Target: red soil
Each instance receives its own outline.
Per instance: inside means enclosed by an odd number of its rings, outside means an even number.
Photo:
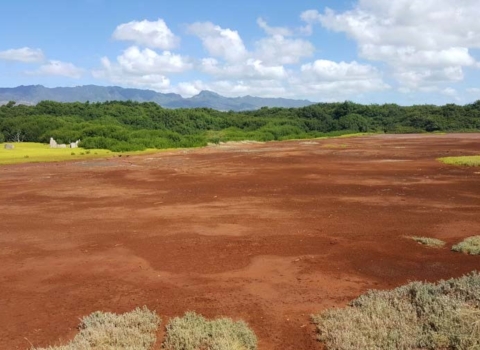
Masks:
[[[319,349],[309,315],[334,306],[342,306],[369,289],[393,288],[413,280],[435,280],[460,276],[480,267],[480,259],[441,249],[425,248],[404,237],[414,235],[440,238],[452,244],[465,237],[480,234],[480,169],[448,166],[435,161],[438,156],[480,154],[480,134],[456,135],[388,136],[227,146],[141,156],[79,162],[0,166],[0,349],[24,349],[67,341],[74,336],[80,317],[97,310],[123,312],[145,305],[159,313],[164,321],[190,310],[212,317],[223,315],[248,321],[258,336],[260,349]]]

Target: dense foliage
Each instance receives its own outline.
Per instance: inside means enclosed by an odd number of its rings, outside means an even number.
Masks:
[[[443,106],[427,105],[404,107],[393,104],[377,105],[363,105],[350,102],[338,103],[322,103],[301,108],[267,108],[246,112],[223,112],[205,108],[189,109],[165,109],[154,103],[122,102],[88,103],[60,103],[49,101],[43,101],[34,106],[16,105],[12,102],[0,107],[0,141],[13,141],[48,142],[51,136],[62,144],[79,139],[84,148],[103,148],[115,151],[140,150],[147,148],[193,147],[205,145],[209,142],[217,143],[222,141],[251,140],[263,141],[306,138],[357,132],[411,133],[443,131],[469,131],[480,130],[480,101],[464,106],[450,104]]]

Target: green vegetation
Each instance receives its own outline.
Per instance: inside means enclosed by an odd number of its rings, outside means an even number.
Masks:
[[[319,338],[329,350],[386,349],[480,349],[480,274],[475,272],[461,278],[442,281],[437,284],[415,282],[391,291],[371,291],[355,300],[347,308],[329,310],[319,315],[313,316],[313,321],[318,326]]]
[[[166,328],[166,337],[163,345],[164,349],[171,350],[196,350],[200,349],[223,350],[257,350],[257,337],[244,321],[235,322],[228,318],[222,318],[211,321],[206,320],[205,318],[193,312],[188,312],[181,318],[175,318],[170,321]]]
[[[429,247],[436,248],[440,248],[444,246],[445,246],[446,243],[443,241],[438,239],[425,237],[411,237],[411,239],[412,239],[420,244],[425,245]]]
[[[446,164],[452,165],[465,166],[480,166],[480,155],[476,156],[469,156],[451,157],[439,158],[438,160]]]
[[[80,331],[76,336],[68,345],[62,346],[45,348],[44,350],[110,350],[125,349],[146,350],[151,349],[156,340],[156,332],[161,321],[154,311],[153,313],[145,307],[141,309],[139,308],[131,312],[119,315],[111,313],[95,312],[88,316],[82,319],[79,327]]]
[[[94,150],[98,155],[85,154],[72,152],[72,149],[64,148],[66,149],[51,149],[48,145],[28,142],[14,143],[15,148],[12,150],[6,150],[1,143],[0,146],[0,164],[10,164],[30,162],[46,162],[79,159],[84,159],[102,156],[108,156],[112,154],[109,150]],[[77,151],[83,151],[80,147]]]
[[[458,244],[453,246],[452,249],[454,251],[461,252],[465,254],[476,255],[480,255],[480,236],[474,236],[469,238],[468,238]]]
[[[90,103],[60,103],[49,101],[43,101],[34,106],[16,105],[12,102],[0,107],[0,140],[7,142],[33,142],[48,143],[50,137],[54,137],[60,144],[80,139],[83,149],[108,149],[115,152],[136,151],[155,149],[204,146],[210,143],[247,140],[264,141],[313,138],[364,133],[405,133],[461,131],[468,132],[480,130],[480,101],[464,106],[453,105],[437,106],[428,105],[403,107],[394,104],[376,105],[363,105],[350,102],[338,103],[322,103],[301,108],[263,108],[254,111],[240,112],[222,112],[207,108],[185,109],[165,109],[154,103],[120,102]]]

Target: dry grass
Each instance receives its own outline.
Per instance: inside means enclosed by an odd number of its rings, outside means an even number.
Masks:
[[[444,247],[446,243],[443,241],[438,239],[426,237],[411,237],[411,239],[412,239],[420,244],[430,247],[435,248],[439,248]]]
[[[415,282],[391,291],[371,291],[355,300],[345,309],[329,310],[321,314],[313,316],[313,320],[317,326],[320,340],[325,343],[327,349],[334,350],[379,349],[480,349],[480,327],[479,323],[480,307],[480,275],[476,272],[461,278],[446,281],[442,281],[437,284]]]
[[[131,312],[119,315],[112,313],[95,312],[88,316],[82,319],[79,327],[80,331],[76,336],[69,344],[62,346],[50,347],[36,350],[116,350],[120,349],[143,350],[151,349],[156,340],[156,332],[161,321],[157,314],[145,308],[138,308]]]
[[[257,340],[254,333],[245,322],[241,321],[235,322],[228,318],[222,318],[210,321],[199,315],[193,312],[188,312],[181,318],[175,318],[170,321],[166,328],[166,337],[163,345],[164,349],[171,350],[249,350],[253,350],[257,349]]]
[[[480,155],[478,156],[467,156],[453,157],[439,158],[438,160],[443,163],[451,165],[464,166],[470,166],[475,167],[480,166]]]
[[[461,252],[465,254],[476,255],[480,255],[480,236],[474,236],[469,238],[468,238],[458,244],[453,246],[452,249],[454,251]]]

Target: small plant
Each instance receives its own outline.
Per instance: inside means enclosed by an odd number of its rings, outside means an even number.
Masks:
[[[25,159],[29,158],[29,155],[25,155],[24,158],[27,158]]]
[[[86,154],[83,152],[80,153],[81,157],[82,156]]]
[[[74,156],[75,154],[75,152],[71,152],[71,155]]]
[[[86,153],[88,156],[91,152],[90,151],[86,151]],[[95,152],[95,154],[96,154],[96,153]]]
[[[196,350],[201,349],[224,350],[257,350],[257,339],[254,333],[245,322],[241,321],[235,322],[228,318],[222,318],[210,321],[199,315],[193,312],[188,312],[181,318],[178,317],[171,320],[166,328],[166,335],[163,348],[167,350]]]
[[[426,237],[411,237],[412,239],[420,244],[430,247],[435,248],[440,248],[444,246],[445,246],[446,243],[443,241],[438,239]]]
[[[439,158],[438,160],[443,163],[451,165],[464,166],[469,166],[473,167],[480,166],[480,155],[478,156],[469,156],[451,157]]]
[[[156,332],[161,321],[157,314],[144,307],[138,308],[131,312],[123,314],[96,312],[82,319],[79,327],[80,331],[68,345],[55,347],[51,347],[35,350],[78,350],[83,349],[87,350],[99,349],[106,350],[125,349],[146,350],[151,349],[156,340]]]
[[[476,255],[480,255],[480,236],[474,236],[469,238],[468,238],[458,244],[453,246],[452,250],[457,252],[461,252],[465,254]]]

